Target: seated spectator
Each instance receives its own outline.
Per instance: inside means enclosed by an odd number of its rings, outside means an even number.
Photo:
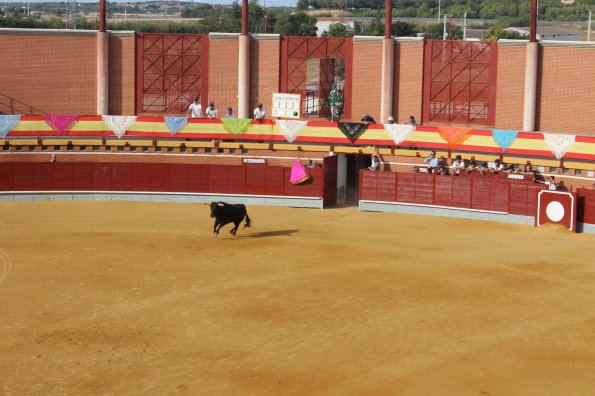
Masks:
[[[439,160],[436,156],[436,151],[432,150],[430,154],[424,161],[424,163],[428,164],[429,166],[427,170],[428,173],[432,173],[437,169],[439,164]]]
[[[509,164],[504,170],[505,173],[517,173],[517,170],[514,164]]]
[[[483,161],[479,167],[476,169],[483,175],[485,175],[490,169],[487,162],[485,161]]]
[[[533,172],[532,165],[530,161],[527,161],[525,165],[524,166],[524,173],[531,173]]]
[[[364,113],[364,115],[361,119],[361,122],[372,123],[376,123],[373,117],[371,117],[368,113]]]
[[[452,163],[451,168],[453,171],[452,175],[455,176],[459,176],[461,171],[461,170],[465,169],[465,165],[461,155],[457,155]]]
[[[558,190],[558,183],[556,183],[555,178],[554,176],[550,175],[546,177],[545,180],[537,180],[536,178],[535,182],[545,184],[548,186],[548,189],[553,191]]]
[[[380,170],[380,160],[378,155],[377,154],[373,154],[371,157],[371,162],[372,160],[370,167],[368,167],[369,170],[378,171]]]
[[[478,164],[474,156],[472,156],[467,166],[466,167],[466,173],[469,174],[474,171],[478,170]]]
[[[503,164],[500,159],[496,159],[494,162],[494,164],[490,167],[490,171],[494,173],[497,173],[503,171],[505,168],[504,162]]]
[[[315,168],[317,167],[316,163],[315,163],[310,159],[308,159],[305,165],[306,168]]]
[[[420,124],[416,121],[414,116],[412,115],[411,115],[408,120],[404,121],[403,124],[415,125],[419,125]]]
[[[441,165],[438,170],[437,173],[437,175],[449,175],[448,169],[445,165]]]

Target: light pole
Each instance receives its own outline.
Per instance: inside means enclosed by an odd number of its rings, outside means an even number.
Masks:
[[[590,8],[589,13],[588,21],[587,36],[587,41],[591,42],[591,29],[592,15],[592,11]]]

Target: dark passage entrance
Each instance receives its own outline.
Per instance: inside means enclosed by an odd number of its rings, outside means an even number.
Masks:
[[[371,163],[371,155],[350,154],[346,154],[346,205],[357,205],[359,198],[359,171],[368,167]]]

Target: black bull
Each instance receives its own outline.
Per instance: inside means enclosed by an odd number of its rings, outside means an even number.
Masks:
[[[231,229],[230,234],[235,235],[238,228],[244,217],[246,218],[245,227],[249,227],[251,221],[247,213],[245,205],[241,204],[229,204],[222,202],[211,202],[210,206],[211,210],[211,218],[215,218],[214,227],[214,235],[217,236],[221,227],[229,223],[233,222],[235,226]]]

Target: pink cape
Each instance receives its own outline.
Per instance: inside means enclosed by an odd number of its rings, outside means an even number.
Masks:
[[[300,184],[305,182],[311,179],[311,177],[306,170],[299,160],[297,161],[296,161],[292,167],[291,172],[290,179],[290,183],[295,184]]]

